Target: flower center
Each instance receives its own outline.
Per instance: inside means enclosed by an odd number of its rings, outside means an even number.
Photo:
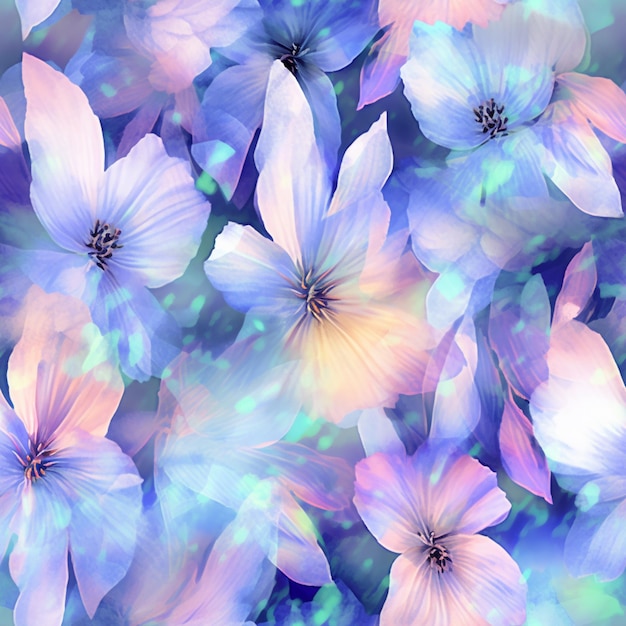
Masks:
[[[114,227],[107,223],[102,223],[97,219],[93,228],[90,232],[90,240],[85,244],[90,250],[88,254],[100,269],[105,270],[107,266],[107,262],[113,256],[113,250],[124,247],[117,242],[121,234],[121,230]]]
[[[315,319],[320,322],[332,312],[331,303],[338,299],[333,297],[329,294],[336,285],[333,281],[326,280],[330,272],[330,269],[315,278],[312,268],[306,272],[302,271],[300,281],[297,287],[294,291],[297,297],[305,301],[307,312]]]
[[[54,449],[47,449],[43,443],[35,444],[29,439],[29,451],[23,459],[16,451],[15,454],[24,469],[24,477],[31,483],[45,476],[48,468],[56,463],[48,458],[52,456],[58,451]]]
[[[281,55],[279,59],[283,64],[291,73],[295,75],[297,71],[297,61],[299,54],[301,50],[301,44],[297,43],[292,43],[291,48],[287,53]]]
[[[507,129],[508,117],[503,116],[505,106],[497,104],[492,97],[478,107],[473,109],[476,122],[480,124],[483,135],[489,133],[489,138],[493,139],[499,134],[504,135],[508,134]]]
[[[437,570],[438,573],[441,574],[448,570],[452,562],[450,555],[446,547],[440,543],[441,537],[436,537],[434,531],[431,531],[427,538],[420,532],[417,533],[419,538],[429,547],[427,556],[427,560],[431,568]]]

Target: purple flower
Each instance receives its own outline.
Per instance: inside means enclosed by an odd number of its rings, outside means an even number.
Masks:
[[[75,299],[57,294],[47,295],[34,286],[26,299],[26,313],[23,335],[10,356],[7,376],[13,407],[0,395],[0,554],[4,554],[12,534],[17,534],[17,541],[10,554],[9,567],[11,575],[20,590],[14,613],[16,626],[59,626],[63,616],[68,575],[68,551],[82,600],[88,615],[93,616],[103,596],[124,577],[132,559],[141,504],[140,478],[130,458],[123,454],[116,443],[103,438],[123,392],[123,384],[117,368],[108,360],[106,343],[91,321],[86,307]]]
[[[161,286],[180,276],[197,250],[211,206],[195,188],[187,163],[167,155],[160,138],[149,134],[126,156],[104,171],[104,143],[99,122],[90,109],[84,94],[63,75],[36,58],[24,54],[23,75],[27,105],[25,131],[31,157],[32,180],[31,199],[35,213],[51,239],[47,249],[20,252],[23,269],[32,280],[48,291],[58,291],[79,297],[89,305],[95,324],[117,341],[123,370],[139,380],[159,371],[175,356],[178,330],[173,319],[166,315],[148,289]]]
[[[418,623],[444,625],[471,624],[511,626],[522,624],[525,618],[526,585],[518,567],[508,553],[492,540],[476,533],[505,519],[511,506],[497,485],[496,475],[473,458],[432,442],[425,442],[412,457],[377,453],[359,462],[356,467],[355,504],[368,529],[385,548],[400,554],[391,567],[389,594],[381,611],[380,626]]]
[[[626,120],[621,112],[626,105],[626,95],[610,81],[569,73],[581,60],[585,51],[586,35],[582,16],[576,0],[558,0],[546,11],[537,3],[521,1],[506,6],[500,19],[486,27],[460,32],[442,23],[431,26],[415,22],[409,60],[401,70],[407,96],[424,135],[436,143],[460,152],[451,154],[449,162],[459,173],[459,183],[469,196],[481,201],[499,187],[508,184],[509,194],[530,197],[548,196],[547,177],[583,212],[596,216],[617,217],[622,215],[620,195],[612,173],[611,160],[588,121],[621,142],[626,135]]]
[[[375,12],[370,0],[355,2],[351,0],[292,2],[288,0],[263,0],[256,27],[231,46],[218,51],[231,63],[210,84],[204,96],[201,113],[194,128],[194,143],[191,153],[197,161],[220,185],[226,197],[231,198],[238,184],[247,154],[255,133],[262,126],[264,104],[272,62],[279,60],[295,76],[313,112],[315,131],[326,159],[332,169],[341,137],[341,127],[333,85],[326,74],[344,68],[359,54],[377,30]]]

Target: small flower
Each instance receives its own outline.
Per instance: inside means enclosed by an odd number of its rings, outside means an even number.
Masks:
[[[439,626],[455,626],[460,624],[514,626],[524,623],[526,586],[516,563],[500,546],[490,539],[476,533],[505,519],[511,506],[497,485],[496,474],[469,456],[428,441],[412,457],[377,453],[357,463],[354,503],[365,524],[383,547],[400,554],[391,567],[389,594],[381,612],[380,626],[403,624],[431,624]]]
[[[197,250],[211,207],[196,190],[187,163],[167,155],[160,138],[154,135],[145,136],[127,156],[104,171],[104,144],[100,123],[90,109],[84,94],[63,75],[34,57],[24,54],[23,68],[26,102],[25,132],[32,163],[31,201],[36,214],[52,240],[47,250],[23,251],[20,256],[25,274],[47,291],[58,291],[81,298],[89,305],[94,321],[102,331],[118,338],[120,357],[124,371],[133,377],[145,379],[152,373],[158,373],[175,354],[178,329],[146,288],[160,287],[179,277]]]
[[[85,306],[75,299],[57,294],[47,295],[34,286],[26,298],[26,312],[23,335],[10,356],[7,376],[13,407],[0,395],[0,555],[4,554],[12,534],[17,534],[17,541],[10,554],[9,571],[20,591],[14,612],[15,626],[59,626],[63,616],[68,575],[68,551],[86,612],[92,617],[104,595],[123,578],[132,560],[141,505],[140,478],[130,458],[123,454],[117,445],[104,437],[123,392],[123,384],[117,368],[109,361],[105,342],[91,321]]]

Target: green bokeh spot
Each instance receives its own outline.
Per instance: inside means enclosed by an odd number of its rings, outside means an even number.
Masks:
[[[105,97],[110,98],[114,97],[117,93],[117,90],[111,85],[107,83],[103,83],[100,87],[100,91],[102,92]]]
[[[447,300],[451,301],[458,297],[461,292],[463,291],[464,285],[463,281],[458,274],[448,272],[440,276],[436,283],[438,290]]]
[[[206,172],[202,172],[202,173],[197,180],[195,185],[198,190],[208,195],[214,194],[217,190],[217,185],[214,179]]]
[[[256,403],[254,399],[250,396],[246,396],[238,401],[235,405],[235,409],[238,413],[243,414],[248,414],[253,411],[256,407]]]

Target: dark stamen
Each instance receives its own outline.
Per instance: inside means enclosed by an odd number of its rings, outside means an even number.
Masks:
[[[92,258],[100,269],[105,270],[107,266],[107,261],[113,256],[113,250],[122,248],[124,245],[117,243],[121,234],[121,230],[113,227],[107,223],[102,223],[97,219],[93,228],[90,232],[91,240],[84,245],[91,249],[88,253]]]
[[[436,537],[434,531],[431,531],[427,538],[420,532],[417,533],[418,537],[429,547],[427,558],[430,567],[437,570],[440,575],[449,569],[452,562],[450,555],[446,547],[440,543],[441,537]]]
[[[283,64],[291,73],[295,75],[297,71],[297,59],[299,54],[301,50],[301,44],[293,43],[290,51],[280,56],[279,59]]]
[[[476,122],[481,125],[482,133],[485,134],[489,133],[489,138],[494,138],[498,135],[507,136],[507,129],[508,117],[503,117],[504,105],[497,105],[493,98],[490,99],[477,107],[473,109]]]

